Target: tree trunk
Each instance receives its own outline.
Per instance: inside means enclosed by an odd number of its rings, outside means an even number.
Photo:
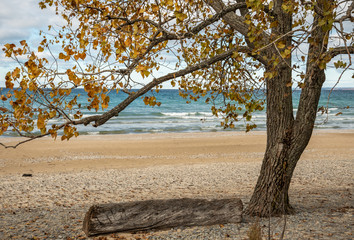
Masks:
[[[278,85],[280,81],[287,82],[291,81],[291,71],[285,68],[279,69],[280,73],[278,77],[267,80],[267,145],[259,177],[253,194],[246,212],[253,215],[263,216],[276,215],[283,213],[288,213],[292,212],[292,208],[289,203],[288,191],[291,179],[292,171],[289,171],[290,161],[297,161],[296,157],[290,154],[293,150],[293,131],[294,121],[292,103],[291,86],[286,88],[286,84]]]
[[[305,87],[302,91],[296,120],[294,121],[292,117],[281,110],[277,112],[272,111],[272,104],[276,98],[276,95],[268,96],[267,117],[267,145],[259,177],[253,194],[246,210],[246,214],[256,215],[261,217],[293,213],[293,209],[290,204],[288,192],[292,176],[298,161],[301,155],[308,144],[312,134],[316,116],[318,103],[321,92],[321,87],[325,79],[324,70],[316,69],[318,70],[313,72],[312,84]],[[287,105],[284,101],[281,105]]]
[[[238,223],[242,221],[242,215],[243,207],[242,202],[239,198],[209,200],[205,199],[196,199],[185,198],[181,199],[153,200],[131,202],[111,204],[93,205],[86,214],[83,224],[83,230],[89,236],[100,234],[105,234],[115,232],[132,232],[156,229],[166,229],[175,227],[198,226],[232,223]]]
[[[262,217],[293,213],[293,209],[289,201],[289,197],[288,193],[293,173],[300,157],[307,145],[311,137],[316,117],[318,104],[322,86],[325,80],[324,70],[319,67],[322,54],[326,51],[328,40],[328,33],[320,27],[316,27],[312,33],[313,43],[310,44],[308,55],[305,83],[301,93],[298,109],[295,121],[293,115],[292,94],[291,83],[292,79],[291,58],[286,59],[282,59],[283,63],[277,66],[277,76],[271,79],[267,79],[267,144],[259,178],[249,204],[245,212],[248,214]],[[279,26],[273,31],[278,35],[285,34],[291,30],[291,17],[280,10],[282,1],[276,1],[274,9],[277,17],[281,20]],[[284,37],[287,46],[291,46],[291,37]],[[314,25],[316,26],[321,16],[316,15],[314,19]],[[322,2],[327,2],[324,0],[319,0],[318,7],[323,8]]]

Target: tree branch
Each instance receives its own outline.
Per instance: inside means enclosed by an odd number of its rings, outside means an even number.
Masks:
[[[12,148],[14,149],[23,144],[34,140],[37,139],[45,137],[51,135],[50,133],[44,133],[46,134],[42,134],[35,136],[26,136],[22,134],[19,135],[26,138],[28,138],[28,139],[21,141],[14,145],[7,145],[0,142],[0,146],[3,146],[5,148]],[[57,128],[58,130],[63,128],[67,125],[71,123],[69,122],[68,122],[61,125]]]
[[[9,145],[11,146],[7,145],[6,145],[0,142],[0,145],[4,147],[5,148],[11,148],[15,149],[16,148],[20,145],[30,141],[34,140],[34,138],[31,138],[20,142],[15,145]]]
[[[239,16],[237,15],[233,12],[229,12],[222,17],[225,22],[232,28],[244,36],[247,44],[249,48],[254,49],[254,45],[248,40],[248,33],[249,25],[245,23],[245,19],[243,16]],[[224,3],[222,0],[206,0],[207,4],[208,4],[217,12],[221,12],[228,8]],[[259,52],[259,55],[253,57],[266,66],[269,62],[264,61],[263,56],[267,55],[265,53],[266,49],[264,49],[263,52]],[[263,31],[262,38],[265,44],[269,43],[269,36],[264,32]]]
[[[100,115],[96,115],[81,119],[81,120],[71,122],[76,125],[82,124],[86,125],[94,121],[93,127],[97,127],[103,124],[113,117],[117,116],[122,111],[132,102],[139,97],[143,95],[155,87],[167,81],[186,75],[203,68],[208,67],[213,64],[229,57],[236,51],[249,54],[251,55],[252,53],[251,49],[247,47],[237,47],[239,48],[234,48],[199,63],[173,73],[170,73],[161,77],[153,79],[152,81],[137,91],[129,95],[126,99],[116,106],[109,111]]]
[[[348,8],[345,15],[339,18],[340,19],[335,19],[335,22],[342,22],[348,19],[352,21],[354,20],[354,17],[353,19],[352,13],[354,9],[354,2],[353,0],[351,4]]]
[[[76,125],[80,125],[82,124],[86,126],[92,122],[94,122],[93,126],[97,127],[103,124],[113,117],[117,116],[122,111],[132,102],[139,97],[143,95],[155,87],[165,82],[179,77],[184,76],[193,72],[210,66],[215,63],[231,57],[234,52],[239,52],[247,54],[252,56],[252,51],[250,48],[243,46],[239,46],[239,47],[231,49],[223,53],[217,55],[209,59],[207,59],[199,63],[173,73],[170,73],[161,77],[153,79],[152,81],[137,91],[135,92],[129,92],[129,96],[123,101],[119,104],[107,112],[100,115],[95,115],[91,116],[75,121],[68,121],[59,126],[58,126],[57,130],[61,129],[70,124]],[[29,138],[14,145],[7,145],[0,143],[4,148],[16,148],[20,145],[36,139],[44,137],[50,135],[50,133],[46,133],[35,136],[23,136]]]
[[[10,111],[6,108],[2,107],[0,107],[0,111],[4,112],[2,113],[8,112]]]
[[[338,47],[329,49],[326,54],[327,55],[331,56],[331,58],[333,58],[338,55],[345,54],[354,54],[354,46],[351,46],[347,47]]]
[[[210,18],[199,24],[190,31],[190,33],[195,34],[206,27],[207,26],[219,20],[229,14],[237,10],[238,9],[245,9],[247,8],[247,4],[244,2],[240,2],[226,7],[226,6],[218,11],[217,12],[215,15]]]
[[[189,31],[181,35],[170,33],[163,29],[161,25],[152,24],[156,27],[161,30],[155,33],[153,38],[151,42],[147,48],[146,51],[136,58],[133,61],[126,69],[119,70],[121,73],[126,74],[131,72],[133,68],[137,66],[140,60],[144,58],[156,45],[165,41],[172,40],[179,40],[192,37],[206,27],[216,22],[221,19],[225,15],[238,9],[246,8],[247,7],[246,3],[236,3],[225,8],[211,17],[194,27]],[[163,37],[157,38],[157,37],[161,31],[163,33]],[[123,19],[132,24],[135,22],[128,19]],[[109,19],[114,19],[114,17],[110,17]]]
[[[248,29],[248,25],[243,21],[245,21],[244,17],[238,16],[235,13],[231,12],[223,16],[224,21],[228,24],[235,30],[242,34],[243,36],[247,37]],[[206,0],[207,4],[209,4],[217,13],[221,12],[228,7],[222,2],[224,1],[220,0]]]

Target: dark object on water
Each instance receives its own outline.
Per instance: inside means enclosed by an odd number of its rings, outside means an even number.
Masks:
[[[32,177],[34,175],[30,174],[23,174],[22,177]]]
[[[241,200],[237,198],[225,199],[196,199],[185,198],[181,199],[153,200],[93,205],[86,214],[83,224],[83,229],[87,236],[117,232],[133,232],[160,229],[167,229],[175,227],[200,226],[204,226],[229,223],[238,223],[242,221],[242,217],[243,205]]]

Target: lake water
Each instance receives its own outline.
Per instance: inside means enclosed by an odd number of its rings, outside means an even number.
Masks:
[[[116,117],[107,122],[106,124],[97,128],[90,126],[78,126],[80,134],[119,134],[142,133],[173,132],[201,132],[224,131],[245,131],[245,123],[242,121],[238,122],[235,129],[223,129],[220,123],[222,119],[214,117],[211,113],[210,109],[212,105],[206,103],[202,100],[186,104],[186,100],[179,96],[178,90],[161,90],[156,96],[158,101],[162,103],[160,107],[154,107],[146,106],[140,97]],[[328,106],[328,114],[318,114],[315,128],[320,129],[354,129],[354,90],[336,90],[332,92]],[[254,130],[265,130],[266,124],[266,118],[265,111],[254,113],[252,120],[259,126]],[[116,94],[110,93],[110,108],[122,101],[127,95],[123,93]],[[319,106],[327,106],[329,90],[324,89],[322,93]],[[294,91],[293,101],[294,103],[294,113],[296,114],[300,91]],[[82,89],[73,90],[72,94],[78,94],[85,95]],[[98,114],[93,111],[91,112],[83,110],[84,116]],[[85,97],[79,99],[84,103]],[[13,135],[11,132],[4,135]],[[340,111],[342,114],[336,116]]]

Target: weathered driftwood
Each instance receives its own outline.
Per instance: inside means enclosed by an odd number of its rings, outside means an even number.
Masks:
[[[185,198],[181,199],[157,200],[140,201],[112,204],[93,205],[86,214],[83,224],[83,230],[89,236],[118,232],[132,232],[155,229],[164,229],[182,226],[204,226],[217,224],[234,223],[239,223],[242,219],[242,215],[243,205],[241,200],[237,198],[208,200],[204,199],[194,199]]]

